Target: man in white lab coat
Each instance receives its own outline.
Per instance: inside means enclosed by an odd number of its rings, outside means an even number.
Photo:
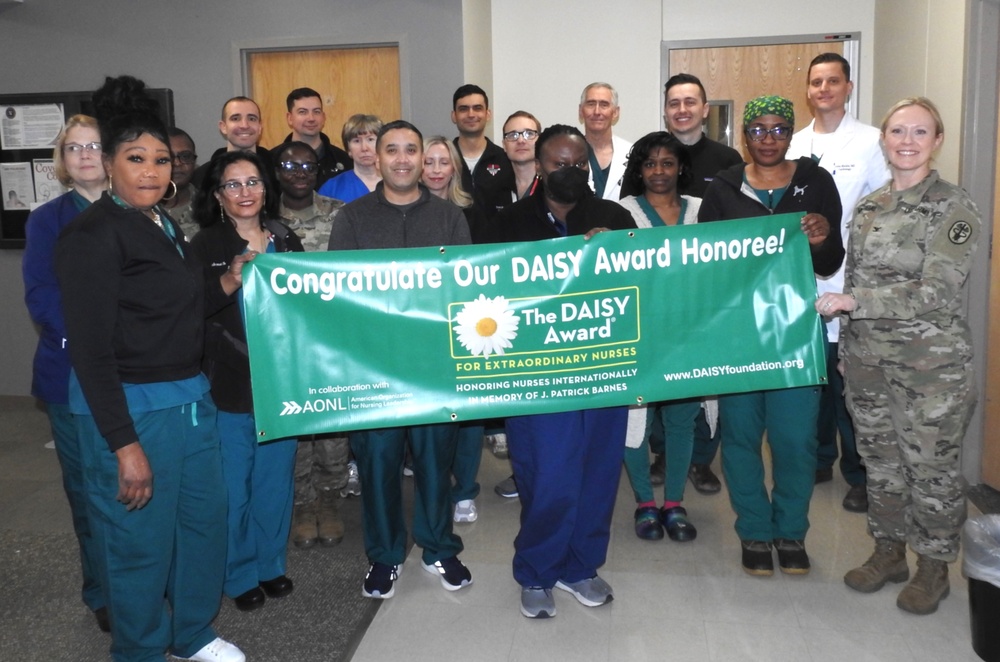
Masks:
[[[622,179],[627,158],[633,143],[613,134],[613,126],[617,123],[620,113],[617,91],[608,83],[594,82],[587,86],[581,95],[579,110],[579,120],[584,126],[584,132],[588,147],[588,153],[590,164],[590,183],[597,196],[607,200],[618,201],[620,197]]]

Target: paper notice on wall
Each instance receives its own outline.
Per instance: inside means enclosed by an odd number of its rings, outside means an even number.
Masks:
[[[33,159],[32,166],[34,181],[34,192],[36,205],[42,204],[63,194],[67,190],[59,181],[55,173],[54,163],[53,159]]]
[[[34,190],[31,172],[31,164],[27,162],[16,162],[14,163],[0,163],[0,195],[2,195],[3,207],[4,211],[15,210],[27,210],[34,199]]]
[[[0,149],[5,150],[42,149],[51,148],[55,146],[59,133],[65,121],[62,104],[33,104],[31,105],[11,105],[0,107]]]

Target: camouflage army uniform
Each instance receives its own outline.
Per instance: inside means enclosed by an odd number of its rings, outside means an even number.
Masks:
[[[313,502],[317,498],[319,490],[340,490],[347,482],[347,465],[349,453],[348,439],[345,434],[328,438],[317,438],[313,440],[301,440],[297,447],[295,469],[295,505]],[[334,219],[339,211],[344,206],[343,202],[314,193],[312,205],[302,210],[287,209],[282,199],[279,210],[280,219],[299,236],[306,251],[325,251]]]
[[[959,547],[959,532],[966,510],[960,474],[960,447],[976,402],[970,330],[964,316],[964,287],[982,228],[978,210],[965,191],[942,180],[934,170],[921,183],[903,192],[893,192],[888,185],[861,200],[856,208],[848,249],[845,292],[853,295],[858,303],[841,335],[840,348],[846,371],[846,399],[858,433],[858,448],[867,465],[869,503],[868,520],[872,536],[907,542],[916,553],[949,562],[955,560]]]
[[[186,238],[190,241],[200,229],[200,227],[193,217],[192,205],[196,194],[196,189],[193,185],[189,184],[190,193],[189,198],[187,203],[170,208],[167,208],[167,212],[172,219],[180,226]]]

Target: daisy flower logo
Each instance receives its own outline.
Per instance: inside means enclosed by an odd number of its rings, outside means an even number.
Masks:
[[[505,348],[512,347],[511,341],[516,337],[520,318],[513,313],[507,300],[501,295],[491,299],[480,294],[478,298],[466,303],[455,319],[457,323],[454,327],[461,345],[474,356],[481,355],[487,359],[491,354],[502,355]]]

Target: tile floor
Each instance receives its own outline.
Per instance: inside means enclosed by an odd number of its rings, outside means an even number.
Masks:
[[[739,563],[739,546],[726,493],[707,497],[688,489],[686,507],[700,534],[692,543],[640,541],[633,532],[631,492],[624,475],[620,485],[607,564],[600,573],[615,588],[615,602],[593,610],[580,605],[567,593],[556,591],[557,617],[536,622],[519,615],[519,588],[511,577],[512,542],[518,528],[519,503],[494,496],[493,486],[508,475],[510,466],[484,451],[477,523],[455,525],[467,548],[461,557],[474,573],[474,586],[453,594],[442,589],[438,579],[420,568],[420,549],[414,548],[405,564],[394,597],[384,603],[353,658],[354,662],[472,660],[484,661],[653,660],[892,662],[979,660],[971,646],[967,587],[958,563],[950,567],[951,593],[935,615],[920,617],[901,612],[894,604],[900,585],[891,585],[872,595],[855,594],[842,583],[843,574],[866,559],[872,547],[863,516],[844,511],[840,504],[847,487],[840,477],[816,487],[811,507],[812,528],[806,542],[814,567],[808,576],[757,578],[744,574]]]

